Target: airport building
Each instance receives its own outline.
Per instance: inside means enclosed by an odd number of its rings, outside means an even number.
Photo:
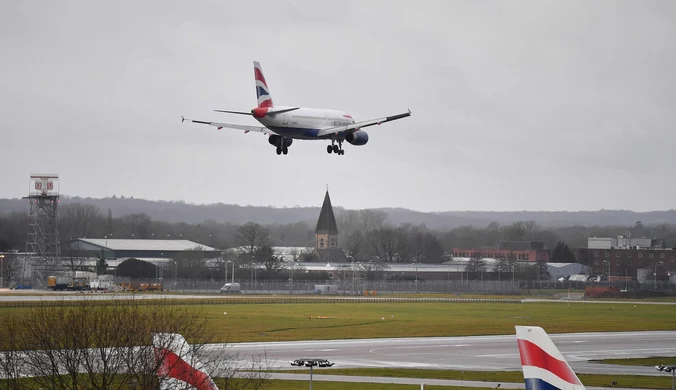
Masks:
[[[501,241],[497,247],[479,248],[453,248],[452,257],[478,257],[513,259],[519,261],[525,261],[534,262],[539,261],[548,262],[549,258],[550,252],[544,248],[544,243],[540,241]]]
[[[631,238],[621,235],[616,238],[606,238],[592,237],[588,238],[588,247],[576,249],[575,253],[577,261],[590,267],[595,275],[601,275],[621,277],[630,277],[637,280],[650,279],[665,280],[676,271],[676,249],[666,247],[664,240],[649,238]],[[647,276],[647,270],[651,270]]]

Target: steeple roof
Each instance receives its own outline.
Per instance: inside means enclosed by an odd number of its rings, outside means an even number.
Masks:
[[[328,190],[327,190],[318,220],[315,232],[317,234],[338,234],[338,230],[329,195]]]

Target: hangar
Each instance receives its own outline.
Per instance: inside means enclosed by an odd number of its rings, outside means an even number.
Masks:
[[[198,243],[188,240],[131,239],[97,239],[79,238],[62,244],[62,257],[103,257],[107,259],[134,258],[166,258],[173,257],[180,253],[190,252],[191,253],[198,253],[208,258],[213,257],[217,257],[221,255],[221,251],[217,249]]]

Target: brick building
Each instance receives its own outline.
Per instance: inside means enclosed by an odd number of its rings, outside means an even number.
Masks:
[[[453,248],[453,257],[462,257],[469,258],[479,256],[483,258],[497,258],[514,259],[518,261],[528,261],[533,262],[540,261],[549,262],[549,250],[529,249],[511,249],[489,248],[483,249],[475,248],[471,249]]]
[[[596,275],[625,276],[637,277],[637,269],[652,267],[656,269],[658,281],[663,276],[667,276],[669,271],[676,270],[676,250],[669,248],[610,248],[606,249],[594,248],[583,248],[575,250],[577,262],[589,266]]]

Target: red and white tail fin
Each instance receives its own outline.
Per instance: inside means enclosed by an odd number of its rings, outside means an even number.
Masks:
[[[153,333],[153,344],[155,351],[155,356],[158,366],[157,374],[160,380],[160,390],[166,390],[190,389],[203,390],[218,390],[218,388],[195,355],[186,341],[180,334],[174,333]]]
[[[516,326],[516,334],[523,372],[526,390],[585,390],[584,386],[564,358],[545,331],[541,327],[529,326]]]
[[[262,68],[259,62],[254,61],[254,71],[256,90],[258,107],[273,107],[273,103],[268,86],[263,74]]]

